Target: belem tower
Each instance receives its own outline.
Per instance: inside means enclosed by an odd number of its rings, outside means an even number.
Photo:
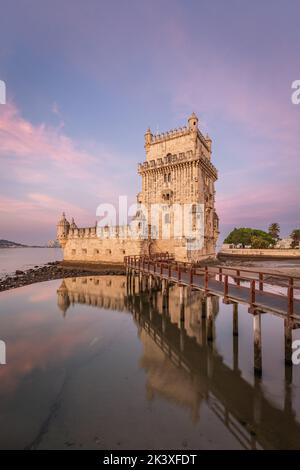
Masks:
[[[218,234],[218,217],[215,210],[215,183],[217,179],[217,171],[211,161],[212,142],[209,136],[204,137],[199,128],[197,116],[193,113],[188,119],[188,126],[153,136],[149,128],[145,135],[145,146],[146,160],[138,165],[138,172],[142,180],[142,190],[137,196],[137,210],[129,225],[115,226],[101,226],[99,222],[92,227],[78,228],[73,218],[70,224],[64,214],[57,225],[57,238],[62,248],[65,262],[102,263],[122,263],[126,255],[149,255],[166,251],[179,261],[194,262],[215,257]],[[188,225],[189,231],[185,230]]]

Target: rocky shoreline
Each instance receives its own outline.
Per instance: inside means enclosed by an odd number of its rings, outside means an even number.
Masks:
[[[8,290],[40,282],[72,277],[103,275],[125,275],[125,268],[117,267],[109,267],[96,271],[93,269],[85,269],[81,267],[77,267],[65,266],[58,261],[53,262],[40,266],[35,266],[34,268],[23,271],[17,270],[14,275],[7,275],[0,279],[0,291]]]
[[[55,261],[23,271],[18,270],[12,275],[6,275],[0,279],[0,292],[40,282],[72,277],[106,275],[125,275],[125,267],[121,265],[78,265],[76,266],[65,263],[66,262]],[[224,268],[229,267],[239,268],[240,270],[247,269],[251,271],[258,272],[268,271],[270,276],[265,276],[265,280],[271,284],[286,286],[288,281],[286,276],[295,276],[299,278],[295,280],[295,287],[300,289],[300,267],[296,267],[269,269],[259,266],[254,262],[241,262],[241,260],[234,262],[232,260],[227,262],[214,261],[209,265],[218,265]],[[282,274],[282,278],[278,277]]]

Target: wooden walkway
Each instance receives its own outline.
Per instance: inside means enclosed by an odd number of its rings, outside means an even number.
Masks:
[[[204,291],[208,294],[222,296],[225,303],[237,302],[249,305],[249,310],[253,312],[271,312],[283,316],[287,316],[295,320],[300,320],[300,300],[295,297],[295,280],[300,280],[300,277],[293,277],[282,274],[276,274],[272,272],[257,272],[247,269],[240,269],[215,266],[199,268],[200,267],[175,262],[168,254],[160,254],[154,258],[133,256],[125,257],[125,265],[128,271],[133,270],[137,273],[154,276],[181,285]],[[280,294],[268,291],[270,285],[266,280],[271,277],[273,278],[273,287],[275,280],[280,278],[281,283],[275,284],[284,292]],[[282,288],[282,279],[286,287]]]

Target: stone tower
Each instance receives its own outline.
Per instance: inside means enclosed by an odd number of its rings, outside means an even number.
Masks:
[[[59,221],[57,225],[57,238],[61,246],[64,247],[67,241],[68,236],[70,227],[70,223],[68,221],[65,216],[65,214],[63,211],[62,217]]]
[[[155,204],[160,204],[163,212],[160,216],[157,240],[149,243],[154,251],[168,251],[174,253],[177,258],[191,260],[196,260],[208,256],[214,256],[216,243],[218,235],[218,218],[214,208],[215,200],[215,189],[214,185],[217,178],[217,171],[211,162],[212,142],[209,136],[204,137],[198,126],[198,118],[194,112],[188,119],[188,126],[168,131],[154,136],[149,128],[145,135],[145,141],[146,161],[138,166],[138,172],[142,178],[142,190],[138,197],[138,201],[149,210]],[[200,216],[197,212],[199,207],[203,208],[203,247],[189,250],[189,241],[183,237],[179,239],[174,236],[174,227],[175,215],[173,209],[174,205],[192,205],[195,209],[195,219]],[[166,241],[162,229],[162,225],[170,223],[170,238]],[[151,214],[147,215],[151,226]]]
[[[155,136],[148,127],[144,137],[146,160],[138,166],[138,173],[141,177],[141,192],[137,195],[138,209],[130,224],[124,226],[104,227],[100,230],[94,225],[90,227],[79,228],[72,218],[71,225],[63,214],[57,225],[57,237],[63,249],[65,261],[96,263],[102,262],[115,263],[122,263],[125,256],[152,254],[164,252],[169,252],[179,261],[198,261],[215,257],[218,232],[218,219],[215,209],[215,183],[217,179],[217,170],[211,162],[212,142],[208,135],[204,136],[198,126],[199,122],[197,115],[193,112],[187,121],[187,125]]]

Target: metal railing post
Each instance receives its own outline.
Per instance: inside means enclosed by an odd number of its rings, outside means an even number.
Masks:
[[[204,282],[205,286],[205,290],[208,290],[208,268],[209,267],[205,266],[205,277]]]
[[[192,286],[193,282],[193,267],[190,268],[190,274],[189,272],[190,276],[190,286]]]
[[[289,278],[288,295],[288,316],[289,316],[293,315],[294,303],[294,282],[293,278]]]
[[[259,273],[259,290],[262,291],[263,291],[263,287],[264,277],[263,273]]]
[[[255,280],[251,280],[250,285],[250,304],[252,307],[255,303],[255,285],[256,281]]]
[[[228,276],[226,273],[224,281],[224,299],[227,299],[228,297],[229,286],[228,283]]]

